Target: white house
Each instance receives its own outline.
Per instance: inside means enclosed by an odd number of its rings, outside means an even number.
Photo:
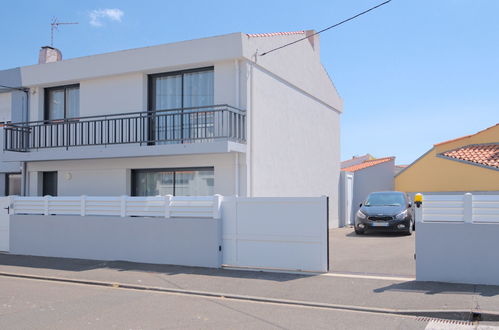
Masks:
[[[0,89],[0,113],[13,117],[3,120],[16,122],[5,125],[2,135],[3,151],[0,164],[1,173],[19,173],[21,194],[34,196],[47,195],[151,195],[166,194],[179,195],[306,196],[330,196],[330,227],[338,226],[339,144],[339,119],[342,109],[342,101],[320,61],[319,37],[311,31],[262,34],[237,33],[70,59],[61,60],[57,50],[47,47],[41,49],[40,64],[0,72],[0,84],[21,89]],[[262,56],[265,51],[302,38],[306,39],[291,46]],[[14,93],[28,99],[12,102]],[[7,74],[18,76],[7,81]],[[25,118],[22,123],[11,118]]]

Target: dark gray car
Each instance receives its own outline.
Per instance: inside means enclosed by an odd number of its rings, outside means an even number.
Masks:
[[[380,231],[401,232],[411,236],[414,227],[414,223],[412,205],[405,193],[396,191],[386,191],[382,192],[374,192],[369,195],[364,203],[360,204],[360,208],[355,215],[355,234],[363,234],[368,231]]]

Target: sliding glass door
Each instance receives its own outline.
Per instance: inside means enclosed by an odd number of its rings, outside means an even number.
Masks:
[[[148,196],[167,195],[167,194],[179,196],[208,196],[214,194],[214,170],[211,166],[210,168],[196,168],[174,169],[146,169],[134,170],[132,173],[132,183],[133,181],[132,192],[134,196]]]
[[[209,137],[213,137],[213,124],[214,120],[213,112],[209,109],[204,113],[194,112],[184,108],[200,107],[209,106],[214,104],[214,72],[212,67],[200,69],[151,75],[149,84],[150,88],[149,103],[149,109],[151,112],[150,135],[149,139],[158,143],[182,143],[201,138]],[[176,109],[173,111],[161,112],[157,113],[155,111]]]

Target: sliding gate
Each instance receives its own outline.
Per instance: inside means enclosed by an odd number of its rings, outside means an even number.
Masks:
[[[328,197],[286,198],[258,197],[254,198],[234,197],[224,197],[223,206],[223,267],[240,267],[295,271],[328,272]]]

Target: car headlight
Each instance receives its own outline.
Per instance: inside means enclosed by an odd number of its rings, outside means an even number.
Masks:
[[[405,210],[404,211],[396,215],[396,219],[398,220],[402,220],[406,218],[408,214],[408,212],[409,211]]]
[[[365,219],[367,217],[364,213],[359,210],[356,215],[357,217],[361,219]]]

